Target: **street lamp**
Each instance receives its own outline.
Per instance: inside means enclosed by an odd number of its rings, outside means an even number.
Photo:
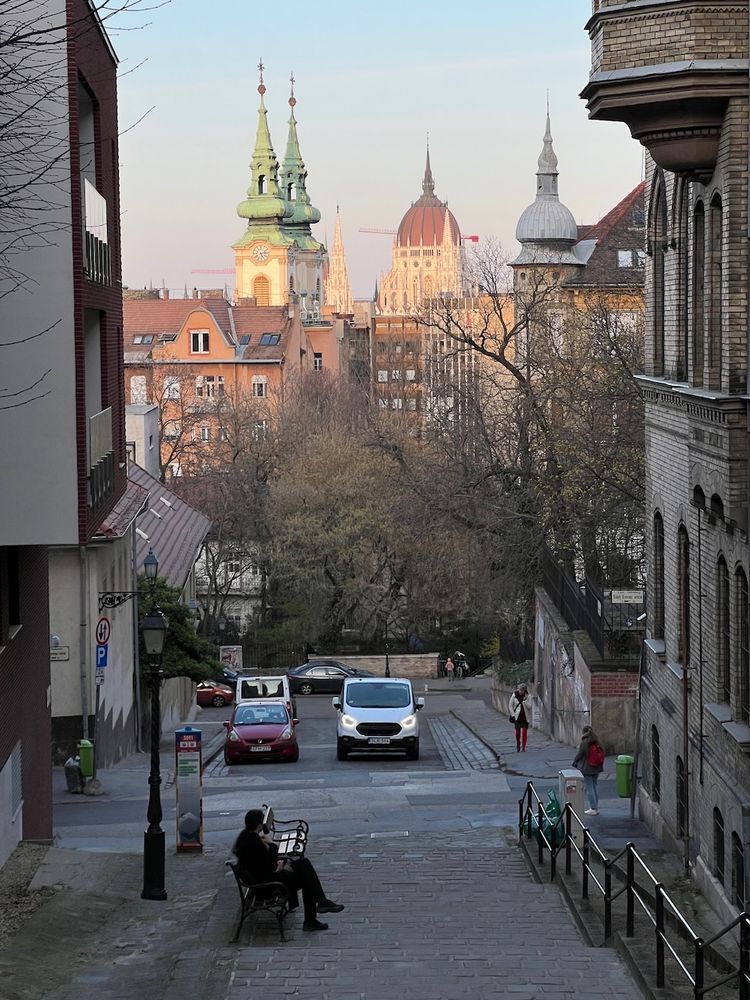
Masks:
[[[217,620],[216,625],[218,632],[219,644],[222,644],[227,623],[223,615],[220,615]]]
[[[151,587],[151,609],[139,624],[148,661],[151,701],[151,715],[149,797],[147,813],[148,827],[144,834],[143,869],[143,886],[141,898],[155,900],[164,900],[168,897],[165,888],[165,835],[160,825],[163,816],[160,795],[160,755],[161,717],[160,708],[161,664],[168,626],[167,620],[155,601],[154,589],[158,571],[158,560],[151,549],[144,563],[144,571]]]
[[[389,651],[388,630],[388,616],[386,615],[384,624],[385,640],[385,677],[390,677]]]

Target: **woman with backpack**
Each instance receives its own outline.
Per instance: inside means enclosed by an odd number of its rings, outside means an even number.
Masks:
[[[514,692],[509,701],[509,720],[515,727],[516,746],[517,752],[526,752],[529,723],[529,717],[526,704],[528,697],[528,686],[523,682]]]
[[[592,816],[598,815],[598,778],[604,766],[605,752],[591,726],[587,725],[582,728],[582,736],[577,753],[572,766],[580,770],[584,777],[585,793],[588,807],[585,811],[585,815]]]

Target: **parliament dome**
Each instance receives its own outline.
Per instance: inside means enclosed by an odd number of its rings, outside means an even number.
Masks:
[[[452,244],[461,246],[461,232],[456,218],[448,208],[434,193],[434,181],[432,176],[428,149],[422,195],[405,213],[398,228],[396,240],[398,246],[432,246],[445,242],[447,228],[447,239]]]

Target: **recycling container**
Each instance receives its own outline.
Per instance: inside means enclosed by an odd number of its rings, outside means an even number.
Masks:
[[[619,797],[630,798],[632,791],[632,774],[634,759],[632,755],[622,754],[617,756],[615,763],[616,779],[616,788]]]
[[[78,745],[78,751],[80,759],[80,768],[84,778],[89,779],[94,777],[94,746],[93,742],[87,739],[82,739]]]

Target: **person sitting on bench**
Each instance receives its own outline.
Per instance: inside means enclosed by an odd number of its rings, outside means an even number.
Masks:
[[[328,929],[328,925],[317,919],[319,913],[337,913],[344,909],[344,905],[335,903],[326,897],[315,869],[311,862],[305,858],[278,860],[278,846],[264,830],[262,809],[250,809],[245,816],[245,826],[238,836],[233,848],[233,853],[237,858],[242,880],[248,884],[276,881],[286,885],[290,899],[290,909],[296,908],[296,893],[302,891],[304,914],[303,931],[316,931]]]

